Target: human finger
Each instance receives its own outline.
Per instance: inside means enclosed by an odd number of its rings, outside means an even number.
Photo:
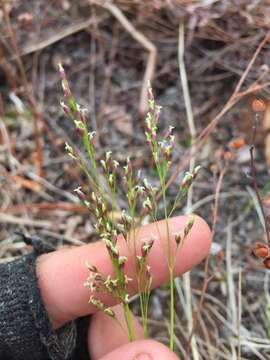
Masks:
[[[179,358],[171,351],[166,347],[162,344],[152,340],[141,340],[139,341],[135,341],[128,344],[122,346],[118,348],[101,358],[99,360],[116,360],[120,359],[139,360],[179,360]]]
[[[98,312],[92,315],[89,329],[88,334],[88,343],[89,353],[91,360],[95,360],[99,359],[114,350],[124,345],[129,343],[127,332],[125,328],[125,319],[123,309],[121,305],[117,305],[112,307],[117,319],[117,321],[102,312]],[[133,327],[135,335],[136,340],[144,339],[143,329],[138,320],[134,315],[133,318]]]
[[[37,270],[39,285],[42,297],[51,322],[56,329],[69,321],[81,316],[96,312],[96,308],[88,303],[89,295],[89,289],[85,288],[83,284],[88,276],[89,272],[85,265],[87,261],[94,265],[105,275],[114,274],[114,270],[109,255],[103,242],[98,242],[87,245],[62,251],[60,250],[52,253],[41,255],[37,263]],[[153,279],[153,288],[168,281],[167,251],[166,250],[168,240],[166,223],[164,220],[157,223],[143,226],[136,231],[136,247],[139,252],[142,240],[148,237],[152,234],[157,238],[148,256],[148,263],[151,268]],[[200,217],[196,217],[195,222],[186,240],[177,255],[175,263],[175,277],[191,269],[205,258],[209,250],[211,239],[211,233],[209,228],[205,221]],[[177,247],[174,240],[174,233],[183,231],[188,220],[187,216],[180,216],[169,219],[169,240],[171,244],[174,255]],[[117,242],[117,246],[121,255],[133,258],[123,237],[120,237]],[[134,268],[131,261],[127,261],[125,265],[125,271],[130,278],[135,279]],[[113,305],[113,301],[112,296],[104,294],[100,298],[106,305]]]

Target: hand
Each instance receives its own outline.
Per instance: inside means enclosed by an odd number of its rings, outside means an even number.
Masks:
[[[132,343],[128,343],[127,335],[116,324],[114,320],[100,312],[96,312],[95,308],[88,304],[89,290],[82,285],[90,273],[85,265],[86,261],[95,266],[106,275],[113,274],[113,269],[110,259],[103,242],[98,242],[76,248],[61,250],[40,256],[37,265],[37,271],[42,297],[51,322],[55,328],[59,328],[69,321],[88,314],[93,314],[88,333],[88,343],[89,353],[92,360],[114,360],[118,359],[137,360],[176,360],[177,356],[160,343],[150,340],[143,340],[143,332],[137,320],[134,318],[137,336],[137,340]],[[180,275],[196,266],[208,253],[211,241],[211,233],[208,226],[203,219],[197,217],[188,237],[177,255],[175,266],[175,277]],[[137,231],[137,239],[138,249],[140,240],[154,234],[157,238],[148,257],[148,262],[151,267],[153,278],[153,288],[168,282],[168,272],[166,258],[166,224],[163,220],[159,224],[159,237],[155,223],[144,226]],[[187,221],[187,217],[181,216],[170,219],[170,234],[183,230]],[[127,244],[120,237],[117,243],[120,254],[128,256]],[[126,272],[130,278],[135,279],[130,262],[126,263]],[[113,305],[113,301],[109,295],[102,295],[102,300],[105,304]],[[119,319],[123,319],[123,313],[117,304],[114,309]],[[130,290],[135,293],[137,289]],[[174,241],[171,246],[175,246]]]

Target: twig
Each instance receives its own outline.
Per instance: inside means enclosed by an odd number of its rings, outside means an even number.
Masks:
[[[238,285],[238,313],[237,324],[238,330],[237,328],[238,336],[238,360],[241,360],[241,327],[242,309],[242,272],[240,268],[239,272]]]
[[[25,47],[21,50],[21,56],[24,56],[35,52],[40,51],[58,42],[63,39],[76,33],[86,29],[90,26],[95,22],[98,21],[103,21],[104,19],[104,15],[103,17],[98,19],[96,18],[92,18],[92,17],[84,21],[79,22],[75,24],[70,24],[68,27],[58,31],[48,38],[35,44],[31,44]],[[11,60],[13,59],[12,57]]]
[[[55,232],[50,231],[50,230],[49,230],[44,229],[40,230],[40,233],[44,234],[43,235],[52,237],[61,241],[63,241],[63,240],[73,245],[82,246],[80,245],[85,245],[85,242],[84,242],[73,237],[72,237],[65,235],[60,234]]]
[[[40,123],[42,123],[42,116],[38,110],[38,109],[29,86],[24,66],[21,57],[16,38],[16,36],[12,27],[10,19],[9,14],[4,6],[4,15],[6,26],[7,32],[10,38],[11,44],[15,55],[15,59],[19,70],[22,81],[22,83],[26,93],[28,102],[31,109],[33,115],[34,125],[34,133],[36,154],[35,159],[35,163],[36,171],[38,176],[42,177],[43,173],[42,166],[42,157],[41,142]]]
[[[148,109],[147,96],[148,81],[153,79],[156,64],[157,50],[155,46],[144,34],[137,30],[120,9],[114,4],[110,1],[106,1],[101,5],[111,12],[111,13],[119,22],[131,36],[145,48],[149,53],[146,67],[143,79],[143,82],[141,91],[139,108],[142,115],[146,113]],[[100,5],[100,1],[96,2]]]
[[[178,55],[179,69],[181,85],[183,93],[188,125],[191,138],[192,145],[196,137],[196,130],[194,122],[190,96],[186,71],[184,59],[184,51],[185,47],[184,38],[184,23],[180,21],[179,27],[178,50]],[[184,286],[186,301],[186,305],[188,325],[188,329],[189,333],[192,333],[193,326],[192,305],[192,298],[190,278],[190,274],[188,271],[183,277]],[[194,360],[198,360],[199,356],[196,339],[194,335],[191,339],[192,345],[192,352]],[[186,213],[190,215],[190,210],[192,206],[192,185],[187,196],[187,204]],[[191,172],[195,165],[195,157],[192,157],[189,166]],[[190,347],[188,347],[187,352],[189,351]]]
[[[196,330],[197,325],[198,321],[198,317],[201,312],[202,311],[206,293],[208,288],[209,284],[214,277],[213,273],[210,277],[209,274],[209,265],[210,255],[208,255],[205,262],[204,271],[204,279],[200,297],[199,304],[197,311],[194,313],[193,318],[193,327],[188,340],[188,349],[190,349],[192,338]],[[221,188],[221,187],[225,173],[226,173],[227,167],[224,167],[221,172],[220,172],[218,181],[216,186],[215,195],[212,224],[212,240],[214,237],[217,219],[218,217],[218,207]]]
[[[229,316],[229,320],[235,330],[235,334],[237,335],[237,302],[235,296],[235,286],[233,277],[234,271],[232,267],[232,227],[230,219],[227,227],[226,254],[226,267],[227,279],[228,299],[228,303],[230,311]]]
[[[201,133],[198,137],[193,147],[189,150],[186,153],[176,167],[175,171],[167,182],[166,187],[169,187],[176,178],[180,171],[186,166],[197,151],[199,151],[206,141],[209,136],[214,130],[220,121],[227,112],[246,95],[259,90],[269,85],[269,81],[265,84],[255,86],[251,85],[246,91],[240,92],[240,89],[246,78],[251,68],[259,54],[262,49],[269,40],[270,34],[269,31],[260,44],[255,52],[236,86],[234,91],[232,95],[225,104],[221,110],[214,118],[210,123]],[[161,195],[159,192],[158,199]]]
[[[12,173],[15,173],[14,159],[12,146],[9,132],[6,125],[2,119],[2,114],[0,114],[0,135],[2,139],[3,144],[5,144],[6,152],[7,157],[10,168]]]
[[[52,224],[50,221],[42,220],[32,220],[27,218],[21,217],[17,217],[7,214],[0,214],[0,223],[5,223],[28,226],[40,228],[52,229]],[[65,229],[66,226],[63,224],[58,224],[57,226],[59,230]]]
[[[262,49],[266,44],[269,40],[270,36],[270,32],[269,31],[259,45],[252,57],[248,65],[242,75],[232,95],[232,97],[236,96],[239,92],[246,78],[256,59]]]
[[[89,212],[85,206],[77,204],[65,202],[54,202],[56,203],[48,202],[43,202],[41,203],[26,203],[22,205],[16,205],[12,206],[2,209],[0,207],[0,213],[3,212],[7,214],[8,213],[20,213],[25,209],[29,210],[48,211],[52,211],[61,209],[62,210],[74,213],[85,214]]]
[[[95,77],[96,69],[96,61],[97,56],[96,45],[96,39],[97,25],[96,21],[93,21],[93,33],[91,37],[90,46],[90,58],[94,58],[95,60],[94,62],[91,62],[90,67],[90,73],[88,87],[89,98],[89,102],[91,107],[90,116],[92,124],[94,130],[97,134],[96,139],[96,143],[99,148],[100,144],[99,133],[98,131],[96,111],[96,86],[95,88],[96,80],[96,75]],[[94,10],[93,15],[94,20],[97,18],[96,13]]]
[[[194,212],[201,207],[216,199],[216,194],[210,194],[199,200],[195,203],[193,205],[191,209],[191,212]],[[219,198],[226,199],[232,198],[234,197],[238,198],[239,197],[248,198],[248,195],[246,191],[231,191],[227,192],[224,192],[220,193]]]
[[[252,129],[252,144],[249,150],[250,154],[250,158],[251,176],[253,185],[259,205],[261,212],[263,216],[264,226],[264,231],[266,239],[266,240],[270,246],[270,240],[268,222],[266,214],[264,208],[259,188],[257,182],[257,175],[256,168],[254,160],[254,153],[255,143],[257,128],[258,117],[258,113],[256,113],[255,116],[255,120]]]
[[[194,140],[196,136],[196,130],[194,121],[192,108],[190,96],[189,92],[187,76],[185,64],[184,59],[184,24],[181,22],[179,26],[178,48],[178,61],[180,76],[182,87],[184,99],[185,107],[187,118],[190,134],[192,138],[192,140]]]

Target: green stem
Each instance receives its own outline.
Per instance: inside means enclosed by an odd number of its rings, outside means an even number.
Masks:
[[[123,305],[125,318],[126,323],[128,332],[128,337],[130,342],[134,341],[135,339],[134,329],[133,327],[132,316],[128,303],[124,303]]]
[[[170,348],[173,352],[174,348],[174,284],[173,269],[169,269],[170,275]]]
[[[161,187],[162,185],[162,191],[164,206],[164,214],[166,225],[167,238],[168,246],[168,264],[170,279],[169,285],[170,287],[170,348],[173,352],[174,346],[174,287],[173,266],[173,259],[171,243],[170,238],[169,224],[168,217],[167,209],[166,192],[164,178],[162,178]]]
[[[183,191],[183,190],[181,187],[177,194],[173,205],[168,217],[170,218],[175,210],[177,206],[182,199],[186,194],[186,191]]]
[[[125,302],[123,305],[124,312],[126,325],[127,325],[128,335],[129,341],[131,341],[135,340],[135,336],[133,324],[132,319],[132,315],[129,306],[129,304]],[[124,279],[123,274],[117,262],[117,260],[113,259],[112,258],[112,262],[114,267],[116,278],[117,278],[119,282],[119,286],[121,290],[121,294],[124,296],[126,291],[125,288],[124,283]]]
[[[141,308],[142,322],[143,326],[144,336],[146,339],[148,336],[148,331],[147,314],[147,302],[145,298],[143,293],[140,293],[140,304]]]
[[[92,145],[89,140],[88,135],[88,131],[87,126],[84,131],[83,138],[83,144],[87,154],[90,160],[92,166],[92,170],[97,184],[98,189],[100,186],[99,179],[99,175],[97,169],[97,165],[94,153],[94,150]]]
[[[148,336],[148,315],[149,301],[151,288],[150,290],[151,285],[146,291],[145,302],[145,318],[143,326],[144,328],[144,337],[147,338]]]
[[[174,287],[173,266],[173,261],[169,229],[169,224],[167,210],[166,195],[166,191],[164,181],[163,181],[161,185],[162,185],[162,191],[164,206],[164,215],[166,224],[166,228],[168,247],[168,262],[169,274],[170,280],[169,278],[170,296],[170,326],[169,330],[170,340],[170,348],[173,352],[174,348]]]

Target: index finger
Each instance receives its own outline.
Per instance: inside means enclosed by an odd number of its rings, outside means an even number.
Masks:
[[[96,308],[89,304],[90,291],[82,285],[89,275],[89,271],[85,265],[86,261],[95,266],[105,275],[114,274],[114,270],[110,258],[103,242],[99,241],[94,243],[79,247],[66,250],[61,250],[40,256],[37,265],[37,270],[39,285],[43,301],[53,326],[57,328],[76,318],[95,312]],[[209,228],[205,221],[200,217],[196,217],[195,222],[191,230],[187,239],[184,243],[177,256],[175,263],[175,277],[191,269],[205,258],[209,250],[211,241],[211,233]],[[164,220],[158,222],[158,226],[154,224],[145,225],[136,231],[136,245],[138,250],[141,244],[141,240],[152,234],[157,238],[148,256],[148,263],[151,268],[153,279],[153,288],[168,281],[169,276],[167,264],[167,255],[164,249],[167,239],[166,224]],[[174,254],[176,249],[173,233],[183,230],[187,222],[188,217],[182,216],[169,219],[170,239]],[[130,252],[124,239],[122,237],[117,240],[117,245],[120,254],[130,258]],[[125,265],[125,271],[130,278],[136,279],[131,261],[127,261]],[[98,297],[106,304],[111,305],[115,302],[110,295],[103,294]]]

